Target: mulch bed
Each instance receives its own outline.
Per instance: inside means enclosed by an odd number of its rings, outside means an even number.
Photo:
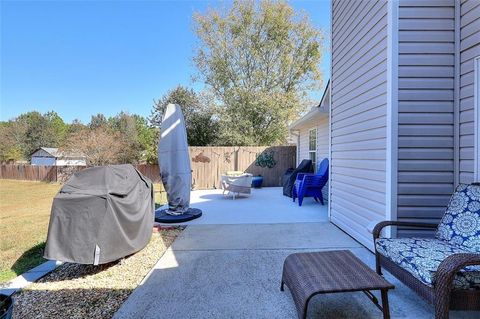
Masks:
[[[183,229],[183,228],[156,228],[150,242],[143,250],[119,261],[97,266],[65,263],[52,272],[14,296],[14,318],[111,318],[131,293],[140,283]]]

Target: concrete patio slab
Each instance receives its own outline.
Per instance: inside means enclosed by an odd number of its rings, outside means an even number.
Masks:
[[[296,318],[297,314],[289,291],[280,292],[280,283],[283,261],[291,253],[302,251],[315,251],[335,249],[349,249],[372,268],[374,264],[374,255],[340,231],[335,232],[330,224],[311,223],[292,225],[217,225],[216,229],[205,226],[189,226],[184,233],[162,257],[140,287],[136,289],[113,318]],[[309,309],[309,318],[381,318],[381,313],[367,298],[362,292],[325,295],[318,295],[312,299]],[[427,304],[413,292],[387,273],[385,277],[397,287],[389,293],[392,318],[432,318],[433,307]],[[479,314],[455,312],[452,318],[475,318]],[[304,231],[304,238],[298,235]]]
[[[203,213],[201,218],[182,224],[183,225],[220,224],[242,224],[287,223],[324,222],[328,221],[328,213],[327,204],[323,205],[316,202],[311,198],[306,198],[300,207],[289,198],[282,195],[282,188],[278,187],[267,187],[269,188],[252,189],[252,194],[238,197],[234,200],[229,196],[222,195],[222,190],[200,190],[191,192],[191,207],[202,209]]]
[[[270,318],[296,318],[297,314],[288,288],[283,292],[279,290],[283,261],[293,250],[278,250],[276,251],[196,251],[182,252],[170,251],[164,256],[162,264],[155,268],[146,282],[134,292],[117,314],[115,318]],[[313,298],[309,312],[309,318],[381,318],[381,312],[361,293],[353,293],[317,296]],[[403,290],[390,293],[391,313],[393,318],[428,318],[431,310],[416,297],[411,298],[411,294]],[[358,255],[364,254],[363,248],[352,250]],[[411,305],[405,308],[405,296]]]

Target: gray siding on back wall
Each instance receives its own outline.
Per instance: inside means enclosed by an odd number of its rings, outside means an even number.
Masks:
[[[386,219],[386,158],[387,52],[387,1],[332,0],[332,52],[331,105],[331,196],[330,201],[331,221],[366,246],[372,248],[371,235],[368,231],[368,226],[373,222]]]
[[[474,88],[474,58],[480,55],[480,0],[468,0],[461,3],[460,12],[461,17],[460,22],[460,94],[460,122],[460,177],[459,179],[461,183],[469,183],[473,182],[474,172]],[[480,123],[475,124],[480,126]]]
[[[400,1],[398,10],[399,22],[399,37],[398,126],[398,208],[397,212],[398,220],[415,220],[423,222],[438,222],[444,211],[454,187],[454,94],[455,24],[455,2],[451,1]],[[397,235],[404,236],[426,234],[425,231],[402,229]]]

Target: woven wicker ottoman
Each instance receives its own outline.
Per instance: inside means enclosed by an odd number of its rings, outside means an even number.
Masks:
[[[390,318],[388,300],[388,290],[395,287],[368,267],[348,250],[339,250],[337,251],[332,251],[305,253],[297,253],[289,255],[284,262],[281,286],[281,290],[284,291],[284,284],[288,287],[291,293],[300,319],[306,319],[308,303],[311,298],[318,294],[360,291],[364,292],[367,296],[383,313],[383,318]],[[378,299],[370,292],[373,290],[381,290],[382,305],[379,304]]]

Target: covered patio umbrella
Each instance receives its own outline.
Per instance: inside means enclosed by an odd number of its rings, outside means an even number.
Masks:
[[[168,104],[162,120],[161,129],[161,134],[158,146],[158,158],[161,178],[165,189],[167,193],[168,204],[168,208],[157,210],[155,220],[162,223],[176,223],[183,222],[200,217],[202,214],[201,210],[190,208],[190,202],[191,180],[192,178],[185,122],[180,105],[174,104]]]

